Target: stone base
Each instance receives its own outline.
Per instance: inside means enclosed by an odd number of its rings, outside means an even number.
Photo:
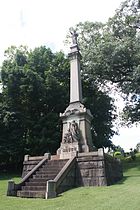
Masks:
[[[68,135],[68,132],[71,133],[71,126],[74,122],[76,124],[78,136],[77,142],[78,140],[78,149],[76,149],[76,151],[81,152],[88,152],[93,151],[93,147],[91,131],[91,121],[93,117],[92,116],[89,110],[84,107],[84,105],[79,102],[74,102],[76,103],[71,103],[67,108],[64,113],[60,115],[60,116],[62,120],[63,126],[62,139],[62,143],[60,149],[62,148],[62,151],[66,147],[67,149],[67,145],[63,145],[63,143],[71,142],[71,143],[75,143],[75,139],[74,141],[70,139],[69,138],[66,142],[66,135]],[[71,151],[71,147],[70,145],[70,149]],[[73,146],[72,147],[73,149]],[[75,146],[74,147],[75,149]],[[69,153],[69,150],[68,151]]]
[[[99,149],[98,151],[86,153],[79,153],[77,158],[77,162],[76,179],[76,183],[77,187],[82,186],[106,186],[107,184],[105,169],[105,164],[104,153],[102,149]]]
[[[78,142],[75,142],[71,143],[61,143],[61,145],[59,149],[57,151],[57,155],[61,156],[60,157],[60,159],[69,159],[75,156],[76,156],[77,152],[79,152],[79,147]]]
[[[26,156],[25,161],[27,166],[31,167],[30,162],[34,160],[41,160],[39,165],[37,167],[35,166],[33,170],[28,172],[28,174],[19,184],[15,184],[11,179],[8,184],[8,188],[7,193],[8,196],[13,196],[41,198],[55,198],[58,194],[75,187],[88,186],[104,186],[113,184],[122,179],[123,175],[122,167],[120,161],[108,155],[104,154],[103,149],[98,149],[97,151],[85,153],[78,153],[76,149],[78,149],[78,144],[71,144],[71,147],[66,148],[66,144],[61,144],[61,148],[56,152],[61,153],[53,157],[58,158],[60,154],[61,159],[70,159],[68,160],[58,160],[60,159],[55,160],[51,157],[49,161],[46,157],[42,163],[42,159],[43,156],[39,157],[32,157]],[[47,189],[44,183],[44,179],[46,183],[46,176],[50,177],[47,183]],[[29,185],[30,179],[36,179],[36,182],[31,181]],[[40,174],[36,174],[37,171]],[[35,185],[32,183],[36,183]],[[75,149],[75,151],[72,150]]]

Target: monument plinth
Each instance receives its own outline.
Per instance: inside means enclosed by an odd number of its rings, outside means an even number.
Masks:
[[[77,36],[78,36],[75,31],[72,34],[72,40],[73,42],[71,47],[70,48],[71,50],[69,54],[70,64],[70,103],[69,105],[64,112],[60,114],[62,121],[63,126],[62,139],[61,145],[57,152],[60,156],[60,158],[70,158],[76,154],[78,152],[89,152],[93,150],[92,138],[91,133],[91,121],[93,117],[92,116],[91,112],[83,105],[82,92],[81,78],[80,69],[80,59],[81,57],[79,49],[77,42]]]

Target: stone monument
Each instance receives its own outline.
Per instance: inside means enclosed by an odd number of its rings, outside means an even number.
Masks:
[[[93,148],[91,132],[91,124],[92,116],[89,110],[83,105],[82,94],[81,78],[80,73],[80,55],[79,48],[77,42],[77,34],[74,30],[72,33],[72,43],[71,50],[69,54],[70,62],[70,101],[69,105],[61,116],[63,128],[62,139],[60,147],[57,151],[57,155],[51,155],[47,153],[43,156],[39,156],[31,157],[28,155],[26,155],[23,163],[23,178],[19,184],[16,184],[14,181],[10,180],[8,184],[7,195],[10,196],[14,196],[36,198],[54,198],[59,194],[67,190],[75,187],[88,186],[103,186],[112,184],[120,180],[123,176],[121,164],[118,160],[105,154],[102,148],[97,150],[98,151],[93,151]]]
[[[72,33],[71,31],[72,39],[72,44],[70,48],[69,58],[70,60],[70,101],[69,105],[64,112],[64,113],[59,114],[62,120],[63,127],[62,136],[62,140],[60,148],[57,150],[57,154],[60,155],[60,159],[70,158],[76,154],[78,152],[89,152],[93,150],[92,138],[91,133],[91,121],[93,117],[89,109],[88,109],[83,105],[82,92],[81,78],[80,71],[80,59],[81,57],[77,41],[78,34],[74,30]]]

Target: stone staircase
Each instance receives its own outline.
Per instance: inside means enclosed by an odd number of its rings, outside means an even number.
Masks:
[[[49,160],[43,164],[28,180],[29,181],[25,181],[24,185],[20,188],[22,189],[17,191],[17,195],[18,197],[35,198],[45,198],[46,190],[46,185],[48,180],[53,180],[61,170],[68,160]]]

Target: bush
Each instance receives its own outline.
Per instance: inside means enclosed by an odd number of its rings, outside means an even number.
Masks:
[[[130,152],[131,159],[134,161],[136,158],[136,156],[134,152],[132,152],[134,151]]]
[[[114,153],[114,157],[115,156],[121,155],[121,152],[117,151]]]

